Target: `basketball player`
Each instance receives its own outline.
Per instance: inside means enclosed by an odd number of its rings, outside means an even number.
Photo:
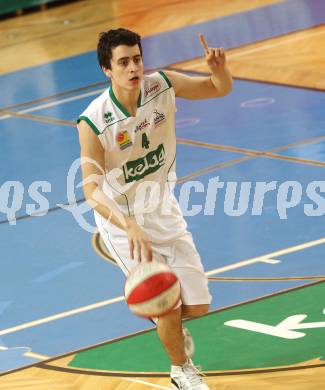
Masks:
[[[136,33],[121,28],[100,34],[97,50],[99,64],[105,74],[111,81],[111,86],[90,104],[78,119],[79,140],[81,148],[83,187],[86,199],[93,208],[97,226],[103,240],[126,276],[138,262],[155,260],[166,262],[178,276],[181,284],[181,302],[177,308],[157,321],[157,333],[171,361],[171,380],[173,388],[185,390],[200,390],[209,389],[192,362],[193,346],[189,331],[182,329],[182,318],[198,317],[207,313],[211,297],[201,261],[178,204],[170,188],[175,180],[175,159],[176,147],[175,124],[175,96],[187,99],[201,99],[223,97],[232,90],[232,78],[226,66],[224,49],[209,48],[205,38],[200,34],[200,39],[211,74],[205,77],[191,77],[174,71],[161,71],[144,76],[143,69],[141,39]],[[151,190],[148,200],[147,189]]]

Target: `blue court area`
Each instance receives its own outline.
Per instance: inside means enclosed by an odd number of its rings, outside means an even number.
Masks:
[[[202,32],[211,46],[216,47],[233,48],[302,30],[318,26],[325,22],[325,15],[323,11],[323,0],[288,0],[280,3],[242,12],[181,28],[143,38],[142,43],[146,69],[151,69],[164,67],[179,62],[202,56],[202,49],[197,35]],[[3,90],[11,92],[0,95],[0,108],[15,106],[38,99],[68,92],[74,89],[83,88],[106,80],[98,65],[95,52],[89,52],[47,64],[0,76],[0,82]],[[19,85],[18,89],[12,89],[12,85]]]
[[[325,141],[320,141],[318,142],[316,141],[308,145],[293,147],[282,152],[280,152],[280,154],[289,156],[294,157],[302,158],[310,160],[325,162]]]
[[[68,202],[83,208],[81,218],[94,228],[92,213],[84,205],[82,189],[75,186],[81,181],[80,169],[75,171],[73,199],[67,194],[67,176],[73,161],[79,157],[78,137],[74,122],[78,115],[103,88],[104,77],[96,66],[94,52],[0,77],[7,89],[20,84],[20,89],[0,96],[0,105],[15,112],[35,115],[28,119],[0,114],[1,165],[1,200],[9,194],[10,201],[0,214],[1,260],[0,307],[0,371],[7,371],[41,360],[25,353],[30,351],[49,358],[149,328],[151,324],[132,315],[122,300],[93,307],[88,306],[123,296],[124,275],[116,266],[103,260],[92,247],[92,234],[80,227],[71,210],[57,206]],[[199,101],[177,100],[177,136],[189,142],[179,144],[177,151],[177,173],[181,182],[175,190],[209,276],[215,277],[242,278],[242,282],[211,280],[210,286],[213,297],[211,311],[309,283],[308,277],[325,275],[323,222],[325,213],[324,186],[312,187],[311,182],[324,182],[324,166],[249,154],[249,151],[278,151],[276,155],[307,159],[314,162],[324,162],[324,141],[317,138],[324,135],[324,94],[315,91],[236,80],[232,94],[223,99]],[[174,63],[175,31],[146,39],[148,46],[153,38],[157,44],[168,40],[168,50],[159,57],[156,52],[149,59],[150,68]],[[315,12],[310,19],[292,19],[292,25],[282,26],[250,36],[249,41],[264,39],[266,35],[278,35],[319,24],[321,16]],[[185,30],[188,36],[198,28],[209,37],[213,28],[219,29],[219,23],[229,34],[232,30],[225,18]],[[262,205],[256,193],[257,183],[274,182],[274,188],[266,193]],[[305,280],[245,281],[248,277],[280,278],[305,277]],[[244,200],[239,203],[239,190],[246,185]],[[245,43],[233,36],[232,47]],[[224,184],[216,193],[212,191],[217,181]],[[259,14],[247,13],[248,20],[258,19]],[[280,10],[270,7],[265,7],[274,15]],[[11,202],[17,202],[14,211],[9,211]],[[287,10],[294,1],[283,2]],[[36,181],[43,182],[43,192],[37,185]],[[182,59],[188,58],[189,52],[183,52]],[[37,187],[43,198],[36,197]],[[232,152],[222,147],[233,146]],[[65,121],[60,124],[50,119]],[[313,1],[316,10],[319,2]],[[33,217],[27,214],[40,214]]]

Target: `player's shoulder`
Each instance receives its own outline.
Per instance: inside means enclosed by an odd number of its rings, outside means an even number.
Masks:
[[[163,93],[168,91],[172,89],[172,83],[166,75],[164,71],[160,70],[150,74],[145,74],[143,78],[142,87],[142,98],[144,103],[153,99]]]
[[[114,121],[114,117],[119,113],[115,114],[116,109],[111,96],[112,94],[111,87],[106,88],[100,95],[93,100],[89,104],[80,116],[81,117],[85,116],[89,118],[96,118],[100,122],[102,121],[107,124]]]
[[[85,110],[84,109],[84,113],[86,113],[89,115],[93,114],[96,112],[101,111],[105,111],[110,102],[110,99],[108,99],[109,93],[109,88],[106,88],[99,96],[92,100]]]
[[[114,106],[110,97],[110,88],[107,88],[97,97],[93,100],[91,102],[78,118],[77,121],[78,125],[81,121],[85,121],[94,131],[98,135],[102,134],[105,130],[105,129],[119,120]]]
[[[167,89],[172,87],[172,83],[171,82],[164,71],[160,70],[149,74],[145,74],[143,78],[143,82],[146,89],[147,93],[151,93],[153,94],[159,90],[162,89]]]

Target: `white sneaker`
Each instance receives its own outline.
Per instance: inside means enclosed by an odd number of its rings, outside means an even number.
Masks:
[[[195,345],[192,337],[188,329],[186,328],[182,328],[183,335],[184,339],[184,345],[185,353],[188,359],[191,359],[193,356],[195,352]]]
[[[172,366],[171,373],[171,383],[173,389],[184,390],[210,390],[210,388],[204,383],[202,379],[202,375],[198,369],[196,368],[191,360],[182,366]]]

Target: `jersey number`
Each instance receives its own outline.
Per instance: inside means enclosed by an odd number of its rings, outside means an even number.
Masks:
[[[144,134],[143,132],[142,137],[142,148],[148,149],[150,144],[149,140],[145,132]]]

